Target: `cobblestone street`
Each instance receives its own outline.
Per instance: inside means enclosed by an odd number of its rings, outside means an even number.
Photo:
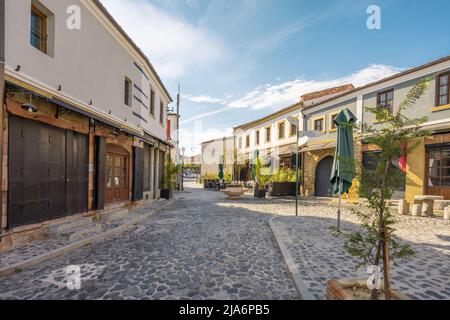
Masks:
[[[308,291],[317,299],[324,299],[326,290],[326,280],[331,279],[366,279],[365,269],[355,270],[359,262],[352,257],[344,250],[342,238],[334,236],[330,228],[336,226],[336,204],[321,200],[308,199],[300,201],[299,213],[300,217],[293,217],[295,213],[292,201],[274,200],[270,203],[261,203],[256,205],[245,203],[238,204],[242,208],[262,212],[278,215],[273,222],[282,238],[300,272],[301,277]],[[410,245],[415,252],[415,257],[411,257],[392,266],[393,286],[412,299],[450,299],[450,223],[440,218],[430,218],[396,215],[395,234],[400,241]],[[343,210],[342,221],[342,228],[345,232],[358,230],[359,226],[356,218],[347,207]]]
[[[0,278],[0,299],[16,298],[21,299],[298,299],[298,295],[288,274],[281,255],[267,222],[271,216],[228,206],[230,202],[221,193],[200,191],[199,189],[188,189],[185,193],[177,194],[174,203],[163,212],[148,219],[133,230],[109,240],[103,241],[48,262],[37,268],[23,271],[8,277]],[[70,265],[80,265],[82,274],[81,291],[71,291],[66,288],[64,268]]]
[[[305,287],[315,299],[324,299],[326,281],[330,279],[367,278],[363,270],[355,271],[356,261],[344,251],[342,239],[333,236],[330,228],[336,224],[336,205],[326,200],[305,199],[300,201],[300,217],[295,217],[293,200],[279,199],[256,199],[248,195],[240,200],[229,201],[222,193],[201,190],[198,186],[190,185],[186,192],[176,194],[175,199],[165,210],[152,216],[131,230],[109,240],[105,240],[50,261],[38,267],[21,271],[11,276],[0,278],[0,299],[244,299],[299,299],[298,295],[268,223],[271,218],[276,217],[271,223],[296,264]],[[440,218],[426,218],[407,216],[397,216],[396,235],[402,241],[410,244],[417,255],[392,268],[394,287],[414,299],[450,299],[450,225]],[[65,267],[71,265],[81,265],[82,277],[81,290],[70,291],[66,287]],[[343,230],[348,231],[359,228],[356,220],[347,207],[343,212]]]

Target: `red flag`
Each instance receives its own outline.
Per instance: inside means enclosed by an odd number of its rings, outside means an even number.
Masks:
[[[399,164],[403,171],[404,172],[406,173],[407,169],[407,143],[403,146],[404,154],[399,160]]]

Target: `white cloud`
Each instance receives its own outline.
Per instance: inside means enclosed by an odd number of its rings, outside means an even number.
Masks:
[[[231,102],[229,106],[235,108],[250,108],[255,110],[267,108],[276,108],[285,107],[300,100],[300,96],[305,94],[333,87],[351,83],[357,88],[364,85],[390,76],[401,71],[401,69],[395,67],[378,64],[372,64],[365,68],[350,75],[335,79],[325,80],[319,81],[306,79],[302,77],[294,80],[275,85],[269,84],[259,86],[245,95],[241,98]]]
[[[220,104],[224,104],[225,102],[223,99],[211,97],[212,96],[203,95],[197,96],[185,95],[183,97],[190,101],[198,103],[205,103]]]
[[[159,74],[166,78],[177,79],[191,69],[208,68],[221,59],[222,55],[227,51],[223,43],[207,30],[176,18],[157,8],[148,2],[141,0],[100,0],[124,29],[144,52],[155,66]]]

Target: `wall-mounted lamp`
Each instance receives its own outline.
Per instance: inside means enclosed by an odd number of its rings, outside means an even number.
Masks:
[[[91,99],[89,102],[89,106],[90,104],[92,107],[93,101]]]
[[[14,70],[17,72],[19,72],[21,69],[21,65],[17,65],[16,69]]]
[[[28,94],[30,95],[30,99],[29,103],[25,103],[21,105],[21,108],[29,112],[30,113],[36,113],[38,112],[38,108],[32,103],[32,94]]]
[[[32,101],[33,95],[32,93],[20,91],[15,91],[17,92],[8,92],[8,94],[15,95],[21,95],[25,96],[28,95],[29,97],[29,102],[27,103],[23,103],[21,106],[22,109],[27,111],[30,113],[37,113],[38,111],[38,109],[36,105],[34,105]]]
[[[62,91],[62,86],[60,85],[58,85],[58,89],[56,90],[61,91]]]
[[[108,113],[111,115],[112,113],[112,111],[110,109]]]

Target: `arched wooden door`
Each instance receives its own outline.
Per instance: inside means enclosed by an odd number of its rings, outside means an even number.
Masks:
[[[330,182],[331,175],[333,163],[334,158],[332,156],[328,156],[323,159],[317,164],[315,176],[315,196],[326,197],[332,197],[333,195],[332,186]]]
[[[113,145],[107,145],[105,169],[106,172],[105,177],[105,188],[106,196],[105,200],[109,203],[119,201],[124,201],[129,199],[129,183],[130,179],[129,176],[130,158],[128,152],[120,147]]]

